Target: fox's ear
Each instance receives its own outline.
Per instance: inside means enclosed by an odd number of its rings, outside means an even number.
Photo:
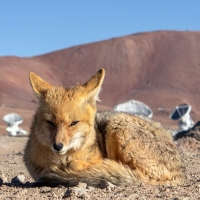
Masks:
[[[32,72],[31,71],[29,78],[30,78],[30,82],[34,92],[35,92],[36,96],[40,98],[41,96],[45,96],[43,95],[45,94],[47,90],[51,88],[51,85],[46,82],[39,77],[39,76]]]
[[[88,99],[91,103],[95,103],[95,102],[100,99],[98,99],[98,95],[101,89],[101,86],[103,82],[105,74],[105,70],[102,68],[83,85],[84,88],[85,86],[85,89],[88,95]]]

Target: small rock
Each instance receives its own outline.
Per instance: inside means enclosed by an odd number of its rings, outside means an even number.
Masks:
[[[66,192],[64,196],[66,198],[74,196],[74,195],[78,197],[79,198],[85,199],[88,195],[86,194],[86,190],[87,184],[83,183],[79,183],[79,185],[75,187],[69,188]]]
[[[107,182],[108,187],[107,185],[107,191],[110,192],[111,192],[113,188],[117,188],[115,187],[117,186],[109,182]]]
[[[8,181],[7,176],[6,178],[5,174],[2,173],[1,176],[2,183],[7,183]]]
[[[25,181],[25,176],[21,174],[18,175],[11,180],[11,183],[18,184],[24,183]]]
[[[82,197],[81,196],[86,194],[86,190],[83,189],[78,187],[75,187],[73,190],[73,191],[78,197]]]
[[[127,198],[127,200],[133,200],[138,198],[139,197],[138,194],[130,194]]]
[[[86,188],[87,191],[94,191],[94,187],[88,186]]]
[[[109,182],[105,181],[103,182],[101,182],[100,187],[102,189],[109,188],[111,191],[111,188],[115,188],[116,186]]]
[[[166,193],[170,193],[170,189],[168,188],[166,188]]]
[[[83,188],[81,189],[86,189],[87,185],[86,183],[80,182],[79,183],[78,187]]]

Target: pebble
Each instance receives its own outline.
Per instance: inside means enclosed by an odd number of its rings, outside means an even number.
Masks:
[[[130,194],[127,198],[127,200],[134,200],[138,198],[139,198],[138,194]]]
[[[87,185],[86,183],[80,182],[79,181],[78,187],[83,188],[81,189],[86,189]]]
[[[6,175],[2,173],[0,178],[2,181],[2,185],[4,183],[8,183],[8,180],[6,176],[4,176]]]
[[[66,198],[76,196],[80,198],[86,198],[87,194],[86,193],[86,188],[87,184],[85,184],[79,183],[79,185],[75,187],[69,188],[66,192],[65,196]]]
[[[109,182],[105,181],[103,182],[101,182],[100,187],[101,189],[105,189],[106,188],[108,190],[112,190],[110,189],[117,187],[115,185]]]
[[[190,200],[190,198],[189,197],[185,197],[181,200]]]
[[[11,180],[11,183],[18,184],[24,183],[25,181],[25,176],[21,174],[18,175]]]
[[[170,189],[168,188],[166,188],[166,193],[170,193]]]

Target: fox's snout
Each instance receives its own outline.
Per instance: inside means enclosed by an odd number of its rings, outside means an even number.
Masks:
[[[63,148],[63,144],[61,143],[54,143],[53,145],[53,149],[58,152],[62,150]]]

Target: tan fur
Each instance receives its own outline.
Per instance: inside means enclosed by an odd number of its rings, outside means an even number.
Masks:
[[[105,72],[102,68],[88,81],[83,85],[67,88],[51,86],[33,73],[30,74],[30,81],[33,89],[40,101],[40,105],[34,117],[28,142],[25,149],[24,161],[29,172],[34,179],[39,182],[43,182],[49,185],[56,185],[61,184],[69,186],[78,184],[80,181],[85,182],[89,185],[98,186],[103,181],[108,181],[116,185],[127,186],[135,185],[143,182],[156,185],[161,184],[170,184],[175,185],[183,183],[185,175],[183,166],[169,131],[162,127],[160,123],[140,116],[134,116],[123,113],[112,113],[110,112],[96,113],[96,102],[104,77]]]

